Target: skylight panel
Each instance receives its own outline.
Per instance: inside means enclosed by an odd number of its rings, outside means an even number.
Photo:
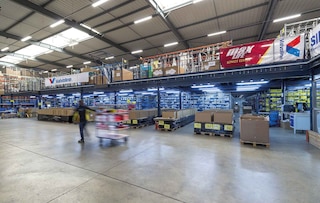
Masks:
[[[17,51],[14,53],[20,54],[31,57],[35,57],[46,53],[50,50],[49,49],[42,47],[34,45],[29,45],[31,46],[28,46]]]
[[[23,61],[24,61],[24,59],[12,56],[8,56],[10,55],[6,56],[5,56],[1,58],[0,59],[1,62],[6,62],[14,64],[17,64]]]
[[[46,39],[42,40],[42,42],[56,47],[63,48],[72,44],[78,43],[89,39],[93,38],[93,37],[86,33],[74,28],[70,28],[70,29],[64,31]]]
[[[194,2],[191,0],[149,0],[151,1],[155,1],[163,12],[166,13],[171,11],[182,7],[188,5],[192,4]]]

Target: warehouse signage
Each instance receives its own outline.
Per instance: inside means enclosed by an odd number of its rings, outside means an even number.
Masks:
[[[222,68],[230,68],[247,66],[263,64],[267,64],[276,62],[287,61],[294,61],[299,59],[303,59],[304,55],[304,35],[299,35],[299,36],[283,38],[266,40],[263,41],[250,43],[242,45],[225,48],[221,48],[220,52],[220,56],[221,64]]]
[[[310,47],[310,51],[311,57],[314,57],[320,54],[320,24],[315,27],[315,28],[310,31],[309,37]]]
[[[89,74],[88,72],[84,72],[84,73],[70,75],[60,76],[55,77],[45,78],[45,87],[52,86],[67,84],[83,82],[88,82],[89,80]]]

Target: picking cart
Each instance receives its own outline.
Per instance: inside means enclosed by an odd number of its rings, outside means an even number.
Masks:
[[[99,109],[96,114],[96,137],[100,139],[100,143],[102,143],[104,139],[108,139],[114,141],[122,140],[125,142],[127,142],[129,135],[124,134],[120,134],[119,131],[123,131],[129,129],[129,126],[124,124],[129,118],[128,114],[128,110],[118,109]]]

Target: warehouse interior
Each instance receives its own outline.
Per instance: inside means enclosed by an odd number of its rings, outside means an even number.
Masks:
[[[1,0],[0,6],[0,152],[1,202],[318,202],[318,194],[320,161],[320,2],[315,0],[265,0],[231,1],[207,0]],[[94,111],[86,112],[87,125],[83,142],[79,144],[79,115],[76,110],[80,100]]]

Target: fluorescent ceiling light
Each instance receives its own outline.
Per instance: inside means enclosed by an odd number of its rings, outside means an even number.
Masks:
[[[57,71],[57,69],[53,69],[50,71]]]
[[[31,36],[29,36],[22,38],[21,41],[24,42],[32,38]]]
[[[156,95],[152,92],[143,92],[140,94],[145,95]]]
[[[193,3],[194,4],[198,3],[204,0],[194,0]]]
[[[96,33],[97,34],[102,34],[100,32],[94,29],[89,26],[82,23],[80,24],[83,28],[84,27]]]
[[[235,84],[239,86],[248,85],[254,85],[265,84],[269,82],[270,81],[259,81],[255,82],[245,82],[237,83]]]
[[[92,61],[90,61],[83,62],[84,65],[92,63],[90,62]]]
[[[176,94],[181,93],[179,92],[181,91],[169,90],[165,90],[161,92],[167,93],[171,94],[169,93]]]
[[[210,88],[206,89],[200,89],[204,92],[211,93],[216,92],[220,92],[222,91],[218,88]]]
[[[79,44],[78,42],[74,42],[68,45],[71,47]]]
[[[226,33],[226,31],[221,31],[219,32],[213,33],[206,35],[209,37],[218,35]]]
[[[100,95],[105,93],[103,92],[96,92],[96,91],[92,93],[95,95]]]
[[[48,73],[48,71],[43,71],[43,73]]]
[[[66,68],[72,68],[73,66],[74,65],[70,65],[66,66]]]
[[[121,90],[118,92],[123,93],[129,93],[134,91],[131,89],[127,90]]]
[[[275,23],[288,20],[300,17],[301,15],[302,14],[297,14],[295,15],[288,16],[286,17],[280,18],[273,20],[273,23]]]
[[[135,50],[137,51],[132,51],[131,54],[135,54],[143,52],[143,50]]]
[[[129,94],[125,93],[123,94],[116,94],[119,96],[127,96]]]
[[[57,27],[57,26],[62,24],[66,21],[62,19],[63,20],[60,20],[50,25],[51,28]]]
[[[2,52],[9,50],[9,47],[4,47],[6,48],[1,49]]]
[[[258,89],[262,86],[258,85],[254,85],[252,86],[240,86],[236,87],[236,90],[239,91],[253,91]]]
[[[195,85],[191,86],[191,88],[208,88],[216,86],[214,85]]]
[[[148,20],[152,19],[152,16],[150,16],[134,21],[134,24],[137,24]]]
[[[105,60],[115,59],[114,58],[114,56],[109,56],[111,57],[106,57]]]
[[[158,89],[156,88],[148,88],[147,91],[158,91]],[[160,91],[163,91],[165,89],[163,88],[159,88]]]
[[[108,1],[109,0],[100,0],[92,4],[93,7],[95,7],[99,6],[104,3]]]
[[[173,46],[178,44],[178,42],[172,42],[174,43],[169,43],[164,45],[164,47],[166,47]]]

